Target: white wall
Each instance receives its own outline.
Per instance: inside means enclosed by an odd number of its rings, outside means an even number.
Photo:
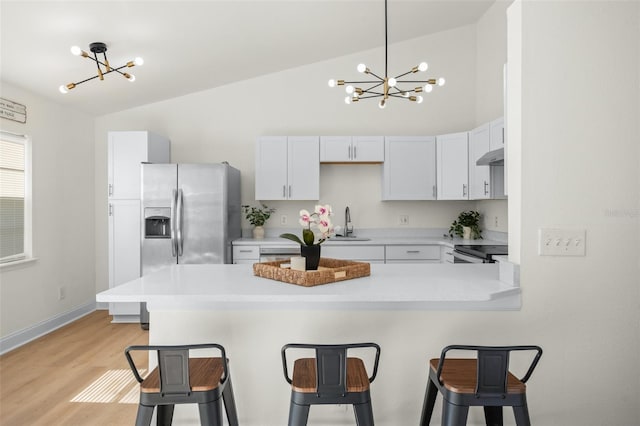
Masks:
[[[521,188],[509,188],[521,192],[522,206],[519,222],[509,224],[519,228],[523,309],[513,319],[512,328],[520,331],[519,341],[540,343],[546,351],[537,374],[531,382],[529,402],[535,425],[640,425],[640,407],[637,388],[640,383],[640,270],[639,183],[640,53],[640,3],[634,2],[524,2],[517,5],[522,8],[522,123],[518,138],[509,139],[522,146]],[[586,228],[587,255],[576,258],[541,257],[537,255],[537,234],[539,227]]]
[[[2,269],[0,291],[0,336],[6,336],[68,312],[88,303],[95,303],[94,233],[93,176],[93,117],[60,106],[2,81],[2,96],[27,106],[27,123],[23,124],[3,119],[0,123],[2,129],[15,133],[28,135],[32,140],[33,198],[33,255],[38,258],[37,262]],[[63,287],[66,295],[63,300],[58,301],[58,287]]]
[[[401,73],[425,59],[430,65],[428,76],[446,76],[447,85],[425,95],[425,103],[418,105],[400,100],[392,101],[385,110],[380,110],[374,100],[349,106],[344,104],[344,89],[329,89],[325,82],[330,78],[358,79],[357,63],[364,62],[373,70],[383,70],[384,52],[382,48],[301,67],[101,117],[96,120],[96,214],[97,290],[106,289],[106,135],[109,130],[148,129],[167,136],[172,140],[172,162],[211,162],[228,161],[242,172],[242,202],[254,204],[254,150],[256,137],[263,135],[357,135],[361,134],[398,135],[433,135],[471,129],[475,124],[475,108],[476,28],[472,25],[389,46],[389,73]],[[476,206],[476,202],[381,202],[382,165],[321,165],[321,202],[332,204],[336,213],[336,222],[341,225],[343,208],[349,204],[355,228],[398,227],[398,215],[409,215],[409,228],[448,228],[459,212]],[[288,227],[296,226],[299,209],[313,207],[314,202],[266,202],[279,210],[267,224],[267,228],[279,228],[279,215],[286,214],[289,220]],[[504,210],[498,210],[506,232],[506,203]]]

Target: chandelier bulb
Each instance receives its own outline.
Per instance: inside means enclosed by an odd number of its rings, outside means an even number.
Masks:
[[[123,75],[128,81],[133,82],[135,81],[135,75],[126,73],[123,73]]]
[[[441,77],[442,78],[438,78],[437,82],[438,86],[444,86],[446,81],[445,80],[445,79]]]
[[[379,103],[379,107],[380,109],[384,109],[386,106],[386,101],[385,99],[381,99]]]
[[[355,90],[354,86],[350,85],[347,85],[345,89],[347,94],[351,95],[352,94],[353,94]]]
[[[82,49],[78,46],[72,46],[70,49],[71,53],[76,56],[80,56],[82,53]]]
[[[350,96],[346,96],[344,100],[345,104],[347,104],[347,105],[351,104],[351,98]]]
[[[139,57],[136,57],[133,62],[137,66],[141,66],[145,63],[144,62],[143,58]]]
[[[418,70],[422,72],[426,71],[428,68],[428,64],[425,62],[421,62],[418,66]]]
[[[328,86],[331,88],[335,87],[336,85],[336,80],[332,79],[331,78],[328,82]]]
[[[389,77],[388,82],[389,87],[395,87],[397,83],[397,80],[394,78],[390,78]]]
[[[417,96],[416,99],[416,103],[420,104],[421,103],[423,102],[423,97],[421,96]]]
[[[365,64],[364,63],[360,63],[357,67],[357,71],[361,73],[365,73],[367,70],[367,68]]]
[[[430,84],[426,84],[424,87],[424,92],[430,93],[431,91],[432,93],[433,88],[434,87]]]
[[[68,90],[65,85],[60,85],[59,88],[60,93],[64,94],[68,93]]]

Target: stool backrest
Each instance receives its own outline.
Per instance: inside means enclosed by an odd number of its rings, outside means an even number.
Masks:
[[[524,383],[528,380],[536,367],[542,354],[542,349],[538,346],[529,345],[525,346],[483,346],[461,345],[451,345],[444,348],[441,354],[436,374],[439,382],[442,383],[441,374],[443,366],[446,362],[446,355],[449,350],[468,350],[477,352],[477,372],[476,389],[475,393],[478,398],[503,398],[507,392],[507,380],[509,372],[509,367],[510,353],[514,351],[535,351],[536,354],[529,367],[525,375],[520,381]]]
[[[369,382],[373,382],[377,374],[380,354],[380,346],[374,343],[356,343],[354,344],[320,345],[308,344],[290,344],[284,345],[281,351],[284,375],[287,382],[291,384],[292,380],[288,373],[286,353],[287,349],[312,349],[315,351],[316,377],[316,393],[321,396],[345,395],[347,391],[347,353],[349,349],[362,348],[373,348],[376,352],[372,375],[369,378]]]

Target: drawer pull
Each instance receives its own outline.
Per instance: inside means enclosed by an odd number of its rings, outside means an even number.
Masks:
[[[253,250],[248,250],[244,249],[246,250],[239,250],[239,252],[244,253],[251,253],[252,251]]]
[[[417,254],[421,252],[418,250],[407,250],[406,253],[411,254]]]

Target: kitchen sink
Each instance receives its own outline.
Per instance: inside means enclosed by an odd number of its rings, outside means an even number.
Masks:
[[[368,241],[371,239],[369,238],[360,237],[354,236],[347,236],[349,237],[341,236],[335,236],[330,238],[330,241]]]

